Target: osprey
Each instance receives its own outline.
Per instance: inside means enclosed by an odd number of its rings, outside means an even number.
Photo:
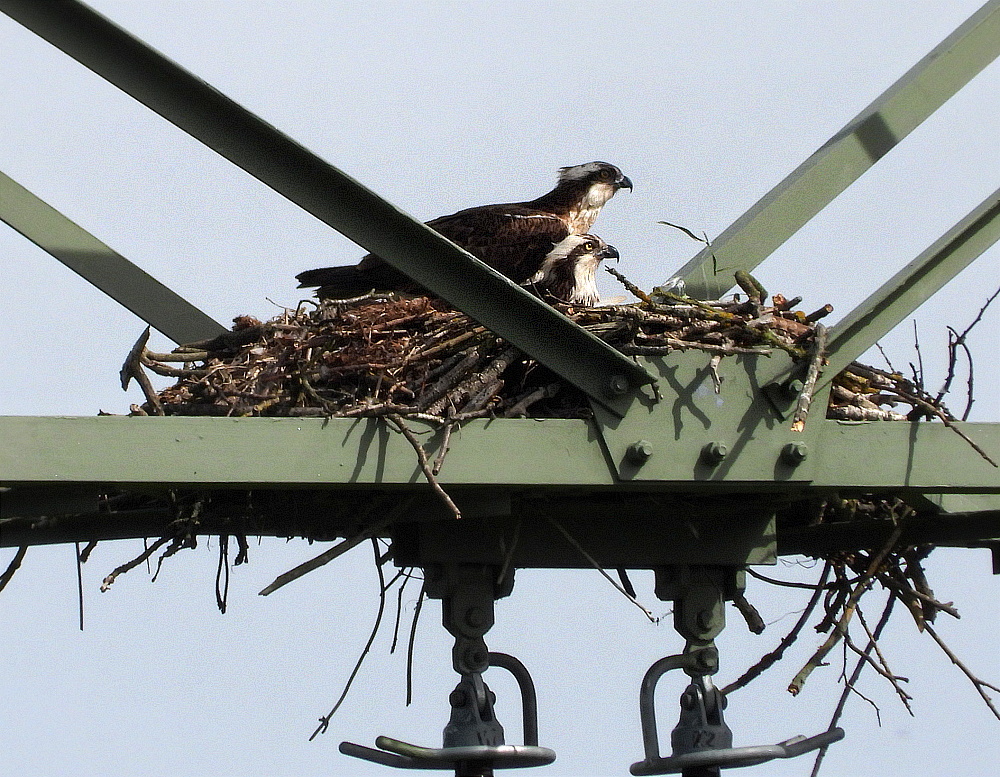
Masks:
[[[557,186],[551,191],[531,201],[474,207],[432,220],[428,225],[516,283],[521,284],[534,276],[553,247],[569,236],[587,234],[604,204],[621,188],[632,189],[632,182],[616,166],[603,162],[591,162],[559,169]],[[321,298],[342,298],[362,294],[373,289],[417,293],[427,293],[417,283],[376,255],[368,254],[358,264],[305,271],[297,276],[301,288],[318,286],[317,296]]]
[[[568,303],[594,307],[600,302],[596,284],[596,271],[603,259],[609,258],[618,259],[620,254],[615,247],[604,242],[600,237],[590,234],[568,236],[555,246],[544,259],[539,270],[528,282],[542,297]]]

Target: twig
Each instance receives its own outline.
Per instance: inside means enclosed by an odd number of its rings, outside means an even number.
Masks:
[[[994,705],[990,696],[985,692],[984,688],[988,688],[996,692],[1000,692],[1000,688],[984,681],[975,676],[955,654],[951,650],[941,638],[930,624],[925,624],[925,629],[931,636],[948,657],[966,676],[972,683],[994,716],[1000,719],[1000,712]]]
[[[901,528],[896,526],[881,551],[872,559],[865,572],[855,585],[853,590],[841,609],[842,614],[826,641],[818,648],[810,659],[803,667],[788,686],[788,690],[793,696],[799,693],[806,680],[813,670],[820,665],[825,657],[846,632],[847,625],[855,611],[858,601],[886,557],[895,545],[901,534]]]
[[[904,706],[912,717],[914,713],[909,703],[912,697],[899,685],[899,681],[908,682],[908,678],[895,675],[891,670],[874,634],[868,625],[860,607],[857,610],[858,620],[861,624],[868,638],[871,650],[861,653],[853,643],[849,643],[851,648],[860,654],[865,655],[872,651],[876,654],[879,664],[875,667],[877,672],[888,679]]]
[[[230,570],[228,554],[229,539],[229,535],[219,535],[219,556],[215,584],[215,590],[217,606],[222,614],[225,614],[227,607],[230,576]]]
[[[627,279],[625,276],[610,266],[605,266],[605,270],[618,280],[629,292],[646,304],[652,305],[653,303],[650,297],[640,288]]]
[[[733,597],[733,601],[734,605],[743,617],[750,631],[754,634],[761,634],[765,630],[766,626],[759,612],[745,597],[741,591],[737,591]]]
[[[818,377],[820,373],[825,351],[827,336],[827,328],[822,324],[817,324],[815,328],[814,339],[811,350],[808,368],[803,388],[799,394],[793,417],[792,432],[802,432],[809,410]]]
[[[683,232],[692,239],[696,241],[701,242],[707,245],[711,245],[707,237],[699,237],[686,227],[665,221],[658,221],[657,223],[668,226]]]
[[[111,572],[102,582],[100,588],[101,592],[106,592],[120,575],[132,569],[150,558],[155,551],[173,539],[171,536],[164,536],[155,541],[152,545],[144,548],[144,551],[132,560],[121,565]]]
[[[148,377],[142,369],[141,356],[150,335],[151,328],[147,326],[132,347],[120,371],[122,389],[127,390],[131,378],[135,378],[139,384],[150,406],[154,408],[156,414],[161,416],[165,415],[162,404]]]
[[[374,522],[355,534],[315,557],[278,576],[274,581],[259,592],[260,596],[266,596],[291,582],[339,557],[362,542],[373,537],[378,532],[398,519],[412,503],[413,497],[405,500],[399,504],[380,520]]]
[[[558,521],[550,516],[546,516],[548,520],[576,550],[620,592],[631,602],[642,611],[651,622],[655,624],[660,620],[648,609],[626,591],[624,587],[612,578],[601,566]]]
[[[439,483],[430,466],[426,452],[423,446],[412,431],[405,423],[399,414],[390,414],[385,418],[400,431],[416,452],[419,464],[428,482],[457,520],[462,518],[460,511],[451,498]]]
[[[426,595],[426,582],[422,587],[416,604],[409,634],[407,652],[406,677],[406,698],[405,703],[407,707],[412,703],[413,678],[412,673],[416,630],[419,618]]]
[[[445,424],[439,452],[435,460],[431,472],[435,477],[439,474],[450,447],[450,439],[453,431],[459,424],[451,423]]]
[[[74,543],[75,549],[75,562],[77,575],[78,591],[79,627],[80,631],[84,631],[84,598],[81,553],[80,544],[78,541]]]
[[[364,661],[367,656],[376,637],[384,614],[386,601],[386,587],[382,566],[379,562],[379,550],[377,538],[371,538],[375,557],[375,565],[379,580],[379,587],[380,593],[379,606],[373,627],[366,644],[353,669],[336,703],[328,714],[320,718],[320,724],[309,738],[311,742],[319,733],[325,733],[333,716],[344,702],[353,683]]]
[[[6,569],[0,577],[0,592],[6,587],[20,566],[25,556],[28,546],[24,545],[19,547],[11,561],[8,565]]]
[[[828,730],[833,729],[838,722],[853,688],[866,664],[864,660],[859,659],[850,677],[845,684],[845,688],[841,695],[828,726]],[[883,630],[889,621],[895,598],[890,596],[880,619],[872,633],[872,639],[869,643],[869,647],[873,646],[874,642],[880,637]],[[829,746],[824,746],[818,750],[810,777],[817,777],[822,762]]]
[[[917,356],[917,366],[915,369],[912,364],[910,365],[914,375],[914,382],[918,388],[924,389],[924,368],[922,360],[922,354],[920,349],[917,320],[913,319],[914,350]]]
[[[785,651],[797,638],[799,633],[810,617],[821,597],[833,564],[827,561],[817,583],[809,586],[813,589],[813,594],[796,623],[792,628],[781,640],[776,648],[763,656],[760,660],[735,681],[721,689],[721,693],[725,695],[745,686],[783,657]]]

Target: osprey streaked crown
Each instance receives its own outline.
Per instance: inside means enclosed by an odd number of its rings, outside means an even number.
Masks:
[[[549,192],[531,201],[474,207],[432,220],[428,225],[516,283],[521,284],[534,276],[553,247],[569,236],[587,234],[603,205],[621,188],[632,189],[632,182],[616,166],[603,162],[591,162],[559,169],[557,185]],[[297,276],[301,287],[320,287],[315,294],[322,298],[341,298],[359,295],[374,289],[385,291],[426,292],[418,284],[376,255],[368,254],[358,264],[305,271]]]

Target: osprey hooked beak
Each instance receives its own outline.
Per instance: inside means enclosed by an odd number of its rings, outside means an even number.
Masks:
[[[615,259],[617,262],[620,258],[620,255],[617,249],[612,245],[606,244],[594,255],[602,260],[605,259]],[[626,182],[629,179],[625,178]],[[630,184],[628,188],[631,188]]]
[[[616,189],[621,189],[626,188],[630,191],[634,190],[633,189],[633,185],[630,179],[626,176],[622,174],[614,183]]]

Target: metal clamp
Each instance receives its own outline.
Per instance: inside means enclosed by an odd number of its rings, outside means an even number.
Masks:
[[[645,760],[631,764],[630,772],[634,775],[682,774],[686,777],[718,777],[720,769],[756,765],[778,758],[790,758],[826,746],[843,738],[845,732],[837,727],[812,737],[797,736],[774,745],[732,747],[732,733],[724,720],[725,698],[713,684],[706,669],[713,657],[701,655],[713,647],[666,657],[654,663],[643,678],[640,694],[640,712]],[[681,712],[679,720],[671,735],[672,755],[666,758],[660,755],[654,704],[655,688],[661,676],[671,669],[683,669],[693,677],[681,698]]]
[[[451,715],[443,733],[443,747],[426,748],[383,736],[376,738],[377,750],[350,742],[341,742],[340,753],[388,766],[409,769],[454,769],[456,777],[491,777],[494,769],[534,767],[552,763],[556,757],[553,750],[538,746],[537,709],[535,690],[529,673],[522,663],[511,655],[488,651],[483,637],[493,624],[496,573],[491,568],[452,564],[431,575],[430,595],[442,599],[443,624],[456,639],[452,654],[454,667],[462,678],[450,695]],[[495,696],[483,680],[482,672],[490,667],[500,667],[511,673],[519,686],[521,698],[524,746],[505,745],[503,728],[494,715]]]
[[[502,727],[493,714],[494,696],[478,673],[464,676],[450,697],[452,715],[444,731],[444,746],[440,748],[426,748],[383,736],[376,738],[376,749],[345,741],[340,744],[340,753],[388,766],[410,769],[454,769],[457,777],[478,777],[491,775],[493,769],[534,767],[552,763],[556,756],[554,750],[537,746],[537,708],[534,686],[529,673],[519,660],[507,654],[490,652],[489,665],[506,669],[513,675],[521,691],[524,746],[505,745]]]

